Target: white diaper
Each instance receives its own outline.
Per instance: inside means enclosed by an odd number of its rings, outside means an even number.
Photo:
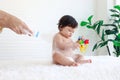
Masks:
[[[74,59],[70,57],[65,57],[72,61],[74,61]]]

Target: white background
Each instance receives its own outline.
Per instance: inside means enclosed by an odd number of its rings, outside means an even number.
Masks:
[[[11,58],[9,59],[18,58],[26,58],[24,59],[31,58],[42,58],[51,56],[51,48],[52,38],[54,34],[58,31],[57,24],[59,19],[64,15],[71,15],[80,23],[81,20],[86,20],[88,16],[93,15],[95,15],[95,20],[99,19],[103,18],[101,19],[107,20],[107,9],[108,1],[110,4],[110,1],[104,0],[0,0],[0,9],[5,11],[11,14],[16,16],[24,21],[34,32],[35,34],[38,30],[40,33],[38,37],[39,38],[33,37],[29,37],[25,35],[18,35],[8,29],[4,29],[2,33],[0,35],[0,59]],[[90,40],[90,42],[86,55],[101,55],[108,54],[105,48],[100,49],[95,52],[92,52],[93,45],[94,45],[99,38],[98,37],[94,31],[78,26],[80,28],[78,28],[73,36],[73,40],[77,40],[77,38],[79,35],[83,35]],[[102,3],[102,7],[101,5]]]

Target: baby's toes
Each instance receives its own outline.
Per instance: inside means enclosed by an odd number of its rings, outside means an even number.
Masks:
[[[78,66],[78,64],[74,62],[72,65],[73,66]]]
[[[92,60],[90,59],[87,61],[90,63],[92,63]]]

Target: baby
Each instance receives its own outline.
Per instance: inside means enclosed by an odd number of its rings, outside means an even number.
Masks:
[[[68,15],[64,15],[59,21],[58,26],[59,32],[57,33],[56,34],[53,39],[53,42],[52,49],[53,47],[52,51],[53,55],[52,58],[53,56],[53,62],[56,64],[58,64],[66,66],[78,66],[80,64],[87,63],[91,63],[91,59],[89,59],[85,60],[82,55],[78,54],[74,54],[74,50],[78,48],[80,46],[77,42],[73,42],[71,38],[72,35],[77,27],[78,23],[77,22],[72,16]]]

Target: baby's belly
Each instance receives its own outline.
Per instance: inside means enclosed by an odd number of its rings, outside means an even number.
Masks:
[[[73,53],[73,50],[66,50],[68,51],[64,50],[59,50],[60,53],[68,57],[71,57]]]

